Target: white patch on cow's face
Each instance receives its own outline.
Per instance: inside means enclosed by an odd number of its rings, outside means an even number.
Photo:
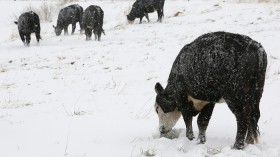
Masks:
[[[154,106],[156,111],[158,115],[159,121],[159,131],[162,133],[166,133],[170,132],[175,125],[179,119],[181,115],[181,113],[177,108],[173,111],[172,112],[164,113],[160,106],[156,103],[155,102],[155,106]]]
[[[57,36],[61,35],[62,31],[63,30],[57,27],[55,27],[55,32],[56,36]]]
[[[128,24],[133,24],[134,23],[134,19],[133,21],[128,20]]]

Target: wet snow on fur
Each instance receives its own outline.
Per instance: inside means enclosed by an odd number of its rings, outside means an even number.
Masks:
[[[194,156],[198,157],[213,156],[217,157],[230,156],[244,156],[279,157],[280,151],[280,99],[279,95],[280,83],[280,5],[265,3],[233,3],[218,1],[179,1],[166,1],[164,9],[165,15],[162,23],[158,23],[156,12],[149,14],[151,22],[143,18],[143,24],[138,24],[137,18],[132,26],[127,23],[126,17],[134,1],[102,1],[76,2],[84,8],[90,5],[99,5],[104,11],[104,29],[106,33],[101,42],[93,41],[85,42],[85,35],[80,35],[78,24],[74,35],[56,37],[52,26],[56,23],[57,13],[51,22],[41,22],[41,33],[42,39],[38,45],[32,33],[30,47],[23,46],[17,31],[17,27],[13,22],[28,6],[39,7],[44,2],[36,1],[0,1],[0,24],[1,28],[0,43],[0,140],[0,156],[11,157],[21,156],[36,157],[90,157],[94,156],[103,157],[128,157],[151,156],[165,157],[176,156]],[[161,138],[158,131],[158,118],[154,110],[155,93],[154,86],[157,81],[165,86],[173,62],[182,47],[201,35],[213,31],[225,31],[247,35],[262,44],[268,55],[268,65],[264,93],[260,103],[261,117],[259,123],[260,135],[260,143],[255,145],[246,145],[244,150],[232,150],[231,147],[235,140],[236,126],[235,117],[224,103],[216,105],[206,133],[207,142],[201,146],[196,140],[190,142],[185,136],[185,126],[181,118],[172,131]],[[194,133],[197,137],[198,129],[196,123],[193,123]]]

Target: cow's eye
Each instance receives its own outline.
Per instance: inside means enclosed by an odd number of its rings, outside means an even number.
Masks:
[[[156,112],[158,115],[158,105],[156,108]]]

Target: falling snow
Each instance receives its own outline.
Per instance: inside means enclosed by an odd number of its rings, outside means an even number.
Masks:
[[[41,22],[41,35],[43,39],[38,46],[33,33],[29,48],[24,46],[18,35],[17,26],[13,23],[15,15],[19,16],[25,8],[31,4],[35,7],[39,7],[43,3],[39,1],[0,1],[0,24],[1,28],[0,43],[0,51],[1,55],[0,64],[0,156],[11,157],[19,156],[38,157],[90,157],[94,156],[103,157],[128,157],[151,156],[165,157],[176,156],[195,156],[199,157],[212,156],[218,157],[229,156],[244,156],[279,157],[280,151],[280,118],[279,109],[280,99],[279,95],[280,83],[280,48],[278,42],[280,38],[280,4],[258,3],[233,3],[218,1],[195,1],[177,0],[165,2],[163,23],[157,22],[157,12],[150,13],[150,24],[144,18],[141,25],[138,18],[133,25],[128,25],[126,16],[129,12],[134,1],[100,1],[78,2],[84,9],[90,5],[98,5],[104,10],[104,22],[103,27],[107,35],[102,37],[101,42],[93,41],[85,41],[85,36],[76,31],[73,35],[56,37],[52,25],[56,25],[57,15],[53,17],[52,22]],[[199,145],[196,140],[190,141],[186,138],[184,122],[181,118],[167,137],[160,137],[158,130],[158,118],[154,109],[154,102],[156,94],[154,90],[155,83],[160,82],[165,87],[172,64],[182,47],[203,34],[215,31],[223,31],[244,34],[261,43],[268,55],[268,65],[263,96],[260,105],[261,115],[259,126],[261,136],[259,145],[246,145],[244,150],[240,151],[230,149],[235,140],[236,128],[236,122],[234,116],[225,104],[216,104],[206,135],[207,140],[205,144]],[[198,129],[196,123],[193,123],[194,134],[197,139]]]

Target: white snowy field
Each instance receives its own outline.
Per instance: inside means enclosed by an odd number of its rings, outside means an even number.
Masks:
[[[41,22],[41,35],[43,39],[38,46],[33,33],[30,47],[25,47],[18,36],[17,27],[13,22],[16,15],[30,5],[37,7],[43,2],[21,1],[0,1],[0,157],[139,157],[146,156],[169,157],[174,156],[209,157],[213,156],[218,157],[228,156],[233,157],[246,156],[255,157],[280,157],[280,42],[280,3],[240,3],[193,1],[180,0],[172,1],[166,0],[164,9],[165,15],[163,23],[157,23],[157,13],[150,14],[151,23],[138,24],[139,19],[132,25],[127,24],[126,15],[134,1],[103,1],[77,2],[85,8],[92,4],[101,6],[105,12],[104,25],[106,36],[102,35],[101,42],[93,41],[85,41],[85,35],[80,35],[78,25],[74,35],[56,37],[53,31],[52,25],[56,25],[56,15],[51,22]],[[185,127],[182,118],[173,129],[174,139],[160,138],[158,130],[158,119],[153,107],[155,99],[154,85],[158,81],[165,86],[173,62],[182,47],[204,33],[213,31],[226,31],[248,35],[262,44],[268,55],[268,64],[265,88],[260,106],[261,110],[261,117],[259,123],[261,135],[260,143],[255,145],[246,145],[245,150],[231,150],[236,134],[236,124],[234,116],[225,104],[217,104],[215,108],[206,133],[207,141],[204,145],[197,144],[197,140],[189,141],[185,136]],[[195,119],[193,124],[196,137],[198,130]],[[180,12],[179,16],[173,17],[176,12]]]

